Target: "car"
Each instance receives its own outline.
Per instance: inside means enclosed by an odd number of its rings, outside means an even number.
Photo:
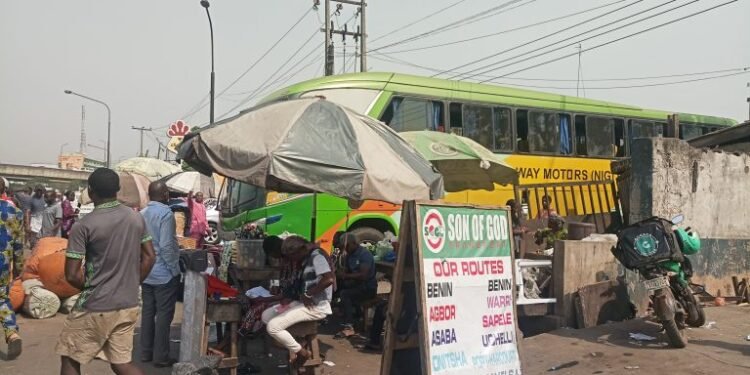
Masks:
[[[217,245],[222,242],[219,233],[220,217],[220,213],[218,209],[218,199],[210,198],[203,201],[206,208],[206,214],[209,227],[208,232],[204,238],[204,241],[208,244],[213,245]]]

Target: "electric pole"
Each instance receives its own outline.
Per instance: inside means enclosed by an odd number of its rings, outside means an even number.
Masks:
[[[152,131],[152,128],[141,127],[137,127],[133,126],[131,129],[140,131],[140,142],[139,153],[139,157],[143,157],[144,156],[143,149],[143,139],[144,131]]]
[[[365,73],[367,65],[366,59],[367,49],[366,39],[367,35],[366,30],[366,9],[367,3],[363,0],[325,0],[325,20],[324,29],[320,29],[325,33],[325,75],[329,76],[334,74],[334,50],[332,40],[333,33],[341,35],[345,42],[346,36],[353,36],[357,42],[361,38],[360,47],[360,71]],[[343,4],[358,6],[358,13],[360,17],[360,27],[357,32],[348,31],[345,24],[343,30],[336,30],[331,20],[331,2],[337,3],[337,12],[340,10]]]
[[[86,144],[85,123],[85,105],[82,105],[81,120],[81,129],[80,140],[79,153],[83,155],[87,154],[86,153]]]

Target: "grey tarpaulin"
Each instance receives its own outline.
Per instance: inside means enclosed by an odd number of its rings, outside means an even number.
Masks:
[[[178,157],[204,174],[215,173],[257,186],[280,192],[322,192],[353,200],[373,199],[396,203],[416,199],[438,199],[444,195],[442,176],[405,141],[387,125],[323,99],[306,98],[263,105],[203,129],[182,143]]]

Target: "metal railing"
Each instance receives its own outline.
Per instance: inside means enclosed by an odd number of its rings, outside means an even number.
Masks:
[[[516,186],[516,200],[520,199],[521,204],[528,206],[528,218],[531,220],[545,217],[542,202],[545,196],[550,200],[549,209],[553,209],[560,215],[566,217],[573,217],[580,221],[594,223],[597,233],[603,233],[614,221],[621,222],[621,212],[617,187],[613,180],[570,182],[538,184],[520,184]]]

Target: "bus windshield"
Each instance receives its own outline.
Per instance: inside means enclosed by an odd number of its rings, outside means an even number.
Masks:
[[[221,207],[223,212],[235,214],[245,211],[263,207],[265,203],[265,198],[266,194],[264,189],[238,181],[228,179],[227,184],[226,193],[222,201]]]

